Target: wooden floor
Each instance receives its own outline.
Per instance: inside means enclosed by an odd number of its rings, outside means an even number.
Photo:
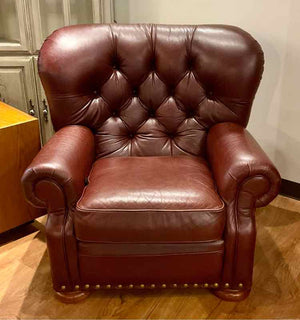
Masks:
[[[45,217],[31,224],[7,233],[0,236],[0,319],[92,319],[96,318],[115,319],[286,319],[296,319],[300,317],[300,202],[279,196],[271,205],[257,211],[258,234],[255,259],[254,284],[252,291],[248,299],[242,302],[236,303],[220,301],[208,291],[198,289],[162,290],[123,292],[124,291],[98,292],[94,293],[86,300],[76,305],[65,305],[55,300],[51,286],[49,262],[46,250],[44,227]]]

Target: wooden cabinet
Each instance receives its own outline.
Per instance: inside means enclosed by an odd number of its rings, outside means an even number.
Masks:
[[[37,119],[12,107],[0,102],[0,192],[0,233],[32,220],[44,214],[46,211],[34,208],[25,201],[21,184],[21,178],[24,171],[38,152],[40,148],[39,124]]]
[[[0,101],[6,102],[17,108],[34,116],[39,120],[41,140],[44,145],[54,133],[47,101],[37,71],[37,59],[39,50],[45,38],[56,29],[66,25],[86,23],[99,23],[103,22],[108,23],[113,21],[113,0],[0,0]]]

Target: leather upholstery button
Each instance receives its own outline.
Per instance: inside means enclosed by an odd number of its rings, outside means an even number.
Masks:
[[[137,96],[138,90],[137,89],[133,89],[132,94],[134,95],[132,96]]]
[[[154,116],[155,118],[155,111],[151,110],[149,112],[149,117],[153,118]]]
[[[213,91],[209,90],[211,91],[206,92],[208,93],[206,94],[208,99],[212,99],[213,97]]]
[[[151,69],[154,70],[155,70],[156,64],[155,58],[153,58],[153,60],[151,62]]]
[[[191,118],[195,116],[195,112],[193,110],[189,110],[186,114],[188,118]]]
[[[116,117],[118,115],[117,111],[113,111],[112,114],[113,117]]]
[[[132,134],[131,132],[129,135],[129,139],[130,137],[132,139],[134,136],[133,132]]]

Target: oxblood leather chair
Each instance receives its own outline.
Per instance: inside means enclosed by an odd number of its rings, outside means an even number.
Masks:
[[[281,177],[266,155],[246,129],[252,103],[263,72],[263,53],[258,43],[247,33],[237,27],[216,25],[195,26],[139,25],[79,25],[59,29],[46,40],[41,50],[39,60],[39,72],[50,105],[52,120],[57,133],[41,150],[24,174],[23,183],[26,197],[34,206],[49,209],[46,230],[54,288],[65,301],[76,301],[86,296],[89,291],[97,289],[193,287],[211,288],[216,295],[224,299],[241,300],[248,295],[251,287],[255,241],[255,208],[266,205],[277,195]]]

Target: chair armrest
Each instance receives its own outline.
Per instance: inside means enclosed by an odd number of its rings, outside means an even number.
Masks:
[[[246,209],[250,206],[259,207],[267,205],[278,194],[281,180],[279,173],[268,157],[248,131],[240,125],[233,123],[221,123],[212,127],[208,133],[207,144],[208,159],[210,163],[219,193],[223,199],[227,204],[233,201],[238,201],[237,206],[241,209]]]
[[[30,203],[36,207],[47,208],[51,211],[62,209],[66,206],[70,207],[74,205],[81,195],[85,184],[85,179],[88,175],[92,164],[94,160],[95,149],[94,144],[94,135],[87,127],[75,125],[71,125],[63,128],[58,131],[40,151],[23,174],[22,181],[25,196]]]

